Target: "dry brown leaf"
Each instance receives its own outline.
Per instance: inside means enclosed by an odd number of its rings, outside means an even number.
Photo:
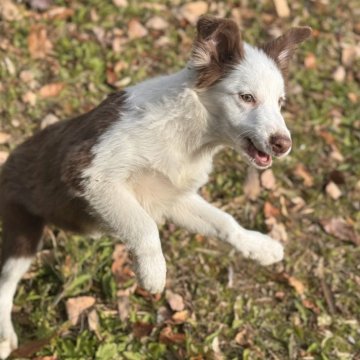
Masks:
[[[333,74],[333,78],[336,82],[341,83],[345,80],[346,75],[346,71],[344,67],[340,65],[340,66],[337,67]]]
[[[113,0],[113,4],[118,7],[124,7],[128,6],[128,1],[126,0]]]
[[[355,230],[353,225],[349,223],[344,219],[340,217],[333,217],[335,218],[325,219],[321,220],[320,222],[323,228],[326,233],[335,237],[343,241],[355,243],[353,244],[360,246],[360,236]]]
[[[326,192],[332,199],[336,200],[340,198],[342,194],[342,193],[338,186],[332,181],[330,181],[326,186],[325,188]]]
[[[318,314],[320,313],[320,309],[315,305],[315,303],[308,299],[303,299],[302,302],[303,306],[308,309],[312,310],[314,313]]]
[[[99,338],[100,338],[99,329],[99,318],[97,313],[95,309],[92,309],[88,315],[88,325],[90,330],[94,332],[97,336]]]
[[[275,5],[276,11],[279,17],[284,18],[285,18],[290,16],[290,9],[288,5],[287,0],[273,0]]]
[[[0,143],[1,145],[7,143],[8,143],[9,139],[10,141],[11,135],[9,134],[4,132],[0,132]]]
[[[78,321],[81,314],[86,310],[91,307],[95,304],[95,298],[90,296],[79,296],[81,297],[71,298],[66,301],[66,309],[68,316],[69,319],[72,325],[76,325]]]
[[[251,334],[248,328],[244,328],[237,333],[235,337],[235,342],[240,345],[243,346],[247,346],[252,345],[251,336]]]
[[[253,167],[248,167],[247,174],[243,187],[243,189],[245,196],[251,200],[256,200],[261,190],[259,176],[258,170],[257,170]]]
[[[22,17],[17,6],[10,0],[1,0],[0,3],[0,18],[4,19],[5,21],[9,21],[20,20]]]
[[[305,58],[304,60],[304,64],[306,68],[311,69],[315,69],[317,65],[317,60],[315,54],[312,53],[308,53]]]
[[[139,339],[143,337],[148,336],[150,335],[154,327],[154,325],[152,324],[140,322],[137,322],[133,324],[133,333],[134,337]]]
[[[190,24],[195,25],[199,17],[204,14],[208,11],[208,4],[204,1],[196,1],[194,2],[186,3],[180,8],[179,13],[180,17],[186,19]]]
[[[265,218],[275,217],[275,218],[280,215],[280,210],[271,204],[270,202],[266,201],[264,204],[264,212]]]
[[[270,217],[265,221],[267,225],[270,229],[269,234],[272,238],[282,242],[285,243],[288,241],[288,237],[286,229],[284,224],[277,221],[274,217]]]
[[[128,252],[125,245],[121,244],[116,244],[112,257],[113,261],[111,269],[115,277],[117,283],[123,282],[135,276],[133,272],[130,267],[130,261],[129,257]]]
[[[71,17],[74,13],[74,9],[58,6],[60,7],[54,7],[47,11],[44,15],[45,18],[52,19],[65,20]]]
[[[304,165],[300,163],[300,164],[297,165],[296,168],[294,172],[295,175],[303,179],[303,182],[306,187],[312,187],[314,184],[314,180],[312,176],[307,170]]]
[[[22,97],[22,100],[23,102],[28,104],[32,106],[34,106],[35,105],[37,101],[37,97],[35,93],[31,91],[27,91]]]
[[[358,103],[358,95],[354,92],[349,92],[347,95],[349,100],[354,104]]]
[[[52,337],[42,339],[29,342],[22,345],[11,354],[12,359],[19,358],[23,358],[28,359],[33,358],[32,356],[43,348],[49,344],[52,339]]]
[[[292,287],[293,287],[297,294],[302,295],[304,294],[306,289],[304,284],[298,279],[284,272],[281,273],[277,275],[278,279],[285,282]]]
[[[41,87],[38,93],[41,98],[46,98],[59,96],[58,95],[63,91],[64,87],[64,83],[51,83]]]
[[[272,170],[271,169],[267,169],[261,173],[260,180],[261,178],[261,185],[266,189],[271,190],[275,188],[276,182],[275,177]]]
[[[4,164],[7,159],[9,155],[9,153],[5,151],[0,151],[0,166]]]
[[[175,344],[181,344],[185,342],[186,336],[185,334],[179,333],[174,333],[171,328],[171,327],[168,326],[161,330],[159,337],[159,341],[163,343],[168,345]]]
[[[31,27],[30,32],[28,38],[28,47],[30,54],[33,59],[38,59],[45,58],[51,51],[53,47],[50,41],[47,36],[47,31],[44,25],[40,24],[36,24]]]
[[[147,35],[148,34],[148,30],[137,20],[136,19],[132,19],[128,24],[128,35],[130,39],[134,39],[141,38]]]
[[[164,30],[168,28],[169,24],[168,22],[161,17],[159,16],[153,16],[155,17],[151,17],[146,23],[146,27],[155,30]]]
[[[182,323],[186,321],[189,317],[189,312],[186,310],[182,310],[184,311],[180,311],[173,314],[172,319],[177,323]]]
[[[130,308],[130,301],[128,296],[119,296],[117,300],[118,310],[120,320],[124,322],[125,321],[129,318]]]
[[[347,67],[349,67],[352,65],[356,58],[360,56],[360,47],[353,45],[347,44],[349,45],[344,45],[343,50],[342,48],[341,60],[343,65]]]
[[[166,299],[169,304],[170,308],[174,311],[180,311],[184,310],[185,307],[183,299],[181,295],[171,292],[173,291],[167,290],[165,295]]]

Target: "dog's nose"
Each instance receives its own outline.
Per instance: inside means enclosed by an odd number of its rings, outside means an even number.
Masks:
[[[292,145],[292,143],[291,139],[287,136],[277,134],[270,136],[270,144],[271,148],[275,155],[281,155],[285,153],[289,150]]]

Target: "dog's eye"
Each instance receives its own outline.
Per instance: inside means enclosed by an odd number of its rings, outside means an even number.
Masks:
[[[247,103],[250,103],[255,104],[256,101],[254,97],[252,96],[254,95],[248,94],[241,94],[239,95],[241,99],[241,100]]]

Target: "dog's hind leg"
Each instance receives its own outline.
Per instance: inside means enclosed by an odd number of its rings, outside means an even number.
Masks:
[[[24,274],[30,266],[32,260],[40,246],[43,231],[44,223],[42,219],[29,213],[24,207],[16,204],[7,204],[4,206],[3,223],[2,256],[2,262],[0,280],[0,359],[4,359],[8,357],[12,350],[17,349],[17,337],[12,324],[11,317],[11,312],[17,285]]]

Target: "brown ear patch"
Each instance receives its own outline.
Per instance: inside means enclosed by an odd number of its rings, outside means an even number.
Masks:
[[[299,44],[311,36],[312,32],[310,27],[296,27],[289,29],[286,33],[262,46],[261,48],[268,56],[274,60],[282,72],[285,77],[287,76],[289,62],[298,44]]]
[[[223,19],[207,16],[202,16],[197,23],[197,36],[194,42],[191,58],[191,63],[198,73],[198,78],[196,84],[197,88],[205,88],[210,86],[219,80],[235,65],[240,62],[244,53],[238,26],[233,20],[227,19]]]

